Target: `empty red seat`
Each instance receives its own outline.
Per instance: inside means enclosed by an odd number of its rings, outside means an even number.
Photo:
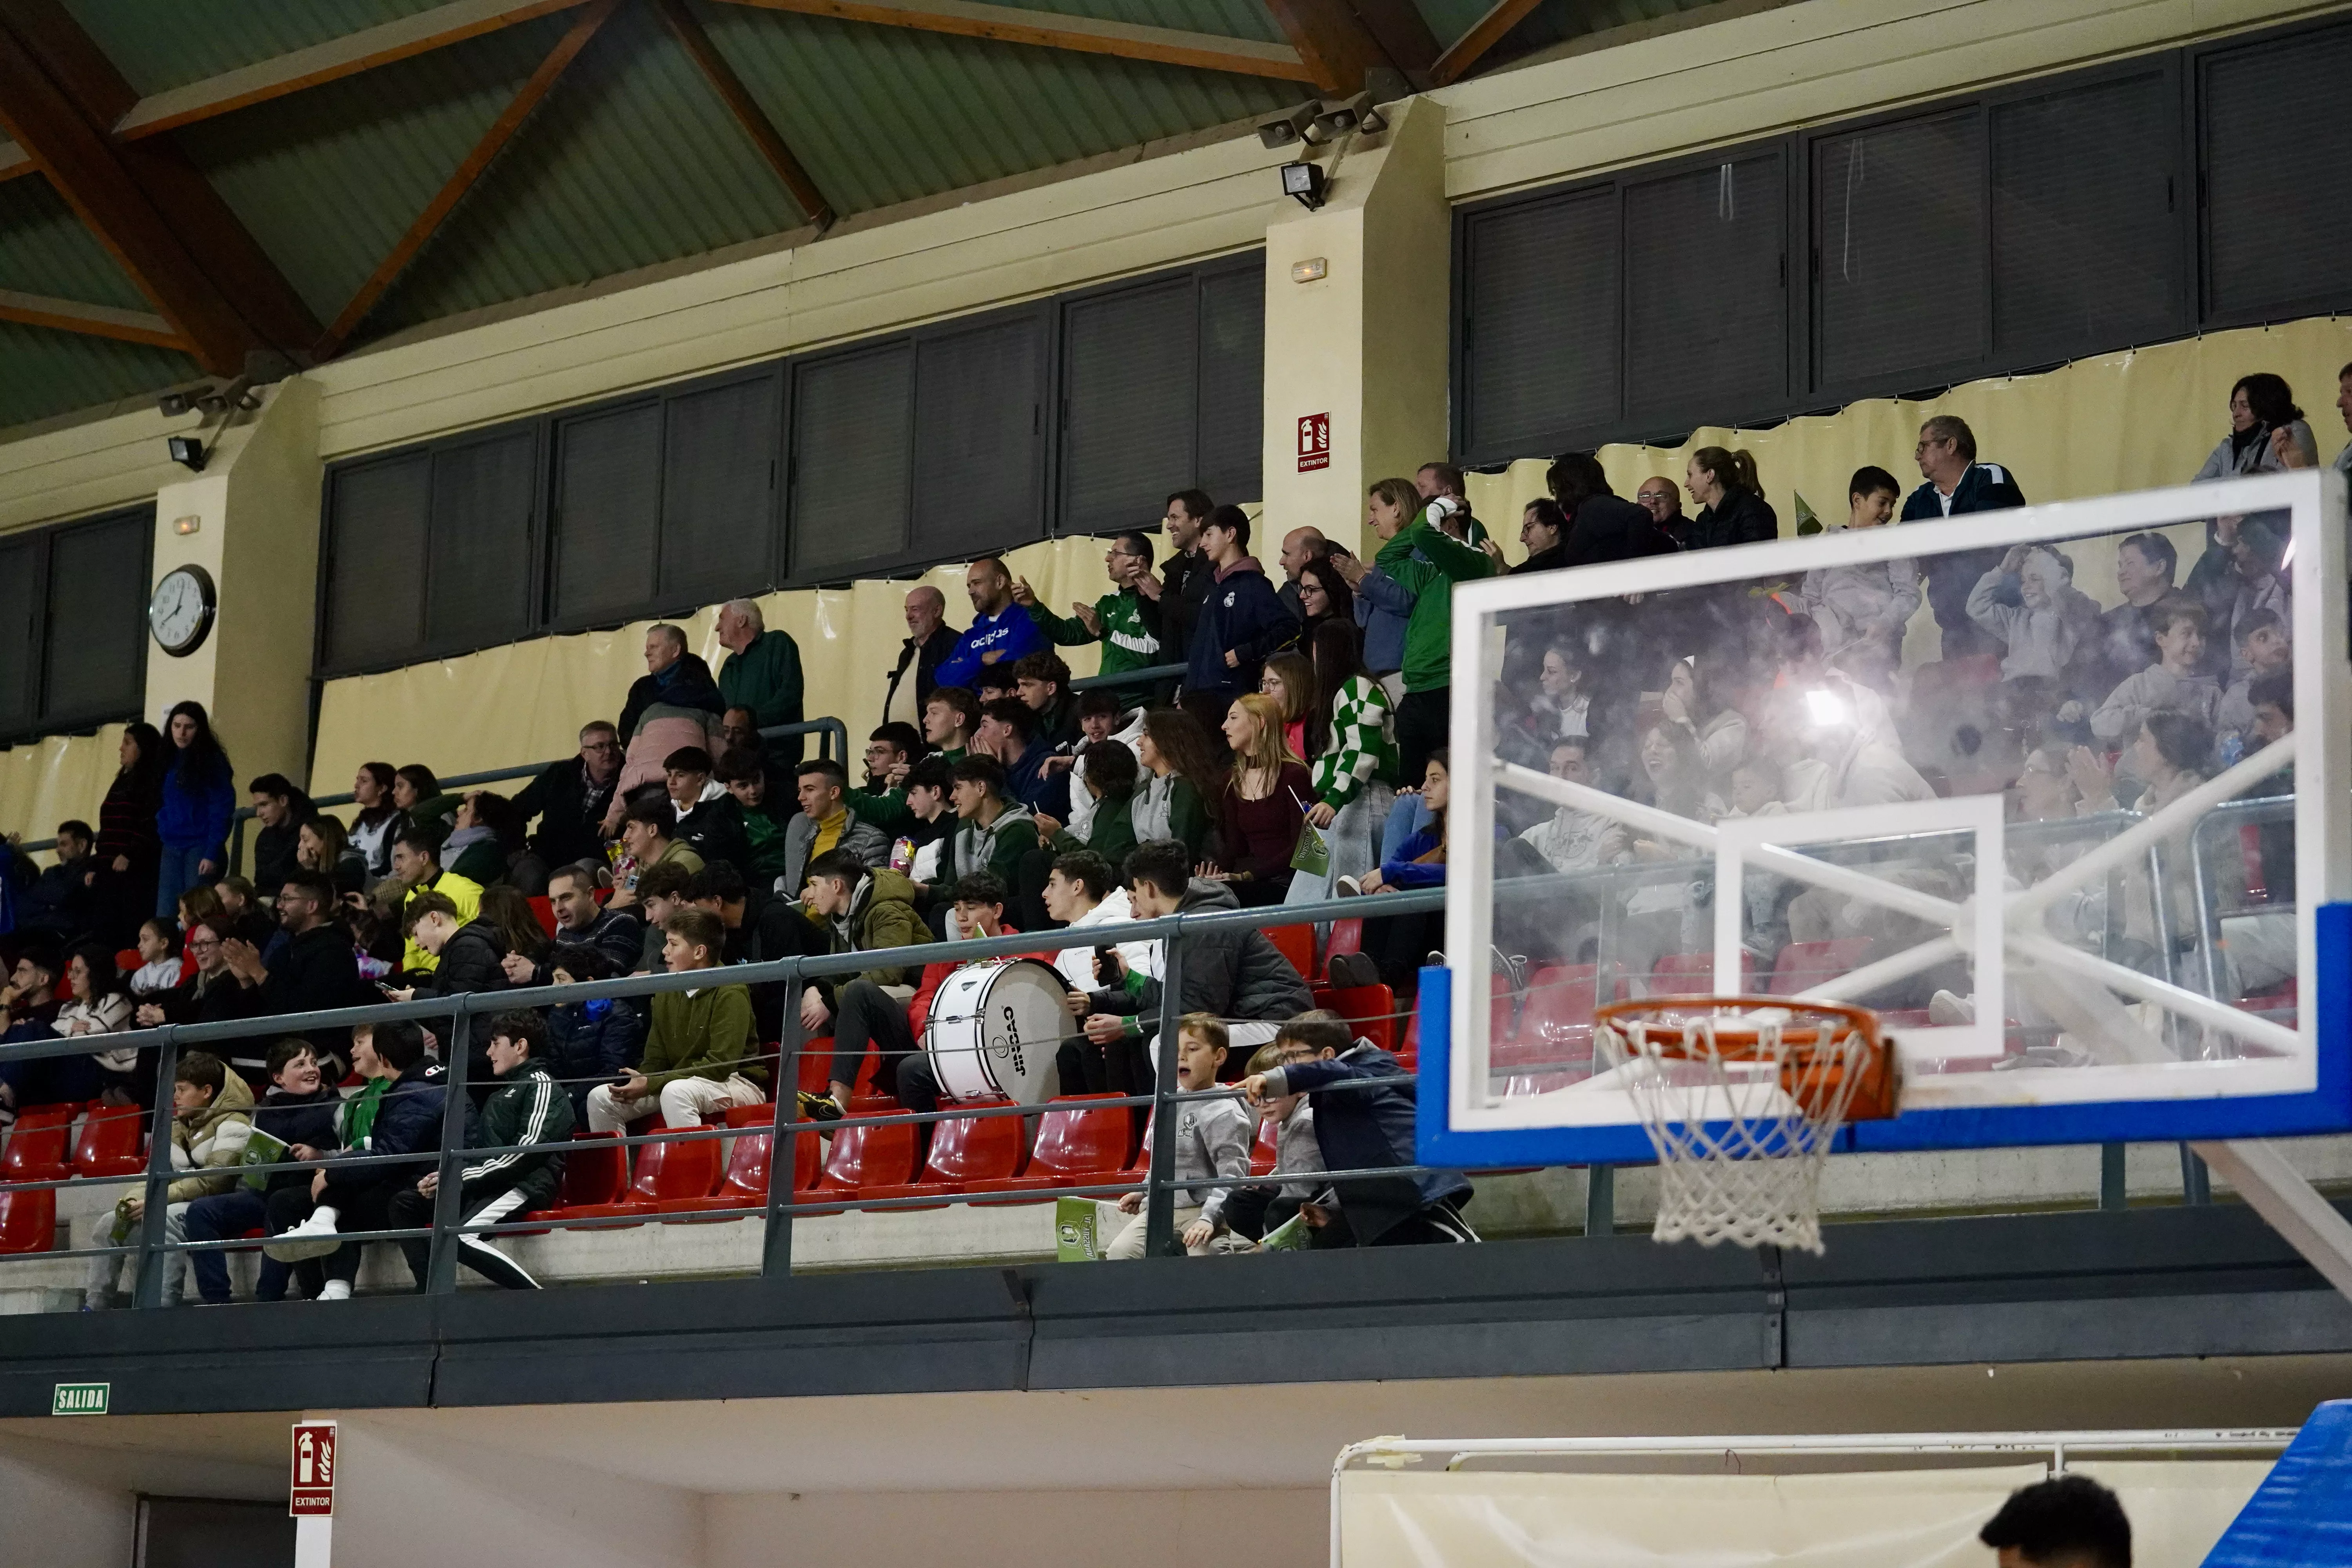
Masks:
[[[1775,995],[1792,995],[1861,966],[1867,959],[1874,942],[1870,937],[1853,937],[1810,942],[1790,942],[1780,952],[1765,993]]]
[[[0,1181],[61,1180],[68,1175],[68,1154],[74,1108],[70,1106],[44,1106],[26,1109],[18,1115],[4,1152],[0,1152]]]
[[[47,1252],[55,1247],[56,1189],[44,1188],[36,1190],[0,1190],[0,1255]]]
[[[957,1195],[978,1184],[1018,1175],[1026,1154],[1021,1116],[999,1115],[950,1119],[935,1123],[929,1155],[919,1179],[910,1184],[862,1187],[860,1197],[877,1199]],[[982,1103],[1008,1105],[1013,1102],[1002,1099]]]
[[[1716,995],[1715,963],[1713,952],[1668,954],[1659,959],[1649,973],[1648,994],[1652,995]],[[1753,955],[1743,952],[1738,986],[1741,994],[1754,994],[1757,984],[1757,967]]]
[[[1250,1173],[1255,1176],[1264,1176],[1272,1173],[1278,1159],[1278,1125],[1271,1119],[1262,1119],[1258,1123],[1250,1159]]]
[[[136,948],[119,950],[114,956],[118,971],[125,973],[133,973],[142,965],[142,961]]]
[[[1315,973],[1315,935],[1312,924],[1293,924],[1265,928],[1265,934],[1303,978]]]
[[[1614,964],[1604,981],[1596,965],[1549,966],[1534,974],[1514,1034],[1496,1036],[1490,1048],[1490,1061],[1496,1070],[1526,1070],[1547,1068],[1589,1070],[1591,1056],[1594,1010],[1598,1003],[1615,1000],[1621,984]]]
[[[825,1094],[829,1089],[833,1043],[831,1036],[804,1041],[799,1063],[797,1083],[801,1090],[815,1094]],[[870,1047],[860,1061],[853,1089],[854,1095],[863,1099],[872,1091],[881,1058]],[[772,1044],[768,1048],[772,1053],[779,1048]],[[894,1085],[884,1086],[885,1089],[896,1089]]]
[[[1326,964],[1331,956],[1361,952],[1363,921],[1358,917],[1333,921],[1326,952]]]
[[[532,896],[528,901],[534,915],[545,934],[551,942],[557,937],[559,927],[550,899],[544,896]]]
[[[1333,988],[1329,993],[1329,1007],[1348,1022],[1355,1034],[1385,1049],[1395,1050],[1398,1031],[1397,1006],[1392,991],[1385,984]]]
[[[625,1193],[613,1201],[565,1206],[547,1213],[545,1218],[594,1219],[652,1215],[669,1200],[709,1195],[720,1178],[719,1142],[717,1138],[650,1143],[636,1147],[635,1177]]]
[[[1056,1187],[1106,1184],[1119,1178],[1126,1163],[1132,1121],[1127,1106],[1089,1106],[1088,1101],[1120,1099],[1116,1095],[1062,1096],[1049,1102],[1041,1120],[1026,1173],[1017,1175],[975,1181],[967,1185],[968,1193],[1037,1193]],[[1000,1201],[1032,1202],[1043,1199],[1017,1197]]]
[[[704,1196],[682,1196],[662,1200],[658,1205],[663,1214],[728,1214],[764,1207],[769,1196],[774,1109],[773,1105],[730,1107],[726,1113],[727,1126],[747,1130],[735,1141],[717,1193]],[[814,1131],[793,1138],[799,1170],[795,1170],[795,1189],[814,1185],[818,1176],[818,1136]]]
[[[142,1132],[145,1113],[140,1107],[98,1107],[86,1115],[73,1146],[72,1173],[81,1176],[131,1176],[142,1173],[146,1166]]]
[[[893,1121],[869,1125],[843,1127],[834,1132],[814,1194],[818,1201],[836,1201],[862,1195],[870,1188],[902,1188],[913,1182],[917,1139],[913,1121]],[[853,1117],[872,1115],[896,1107],[878,1105],[862,1097],[854,1100],[848,1114]]]

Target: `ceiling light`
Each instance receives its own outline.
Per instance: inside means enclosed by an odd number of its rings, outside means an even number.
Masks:
[[[1319,166],[1308,162],[1293,162],[1281,166],[1280,172],[1284,192],[1292,196],[1310,211],[1318,208],[1325,203],[1326,179]]]

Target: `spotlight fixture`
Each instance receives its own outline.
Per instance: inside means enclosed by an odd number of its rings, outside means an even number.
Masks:
[[[167,437],[167,447],[171,459],[193,471],[201,472],[205,466],[207,456],[203,441],[195,437],[173,436]]]
[[[1307,209],[1314,210],[1324,205],[1327,185],[1325,176],[1319,166],[1310,162],[1293,162],[1280,166],[1283,191],[1296,199]]]
[[[1316,128],[1321,133],[1318,139],[1327,141],[1351,132],[1367,135],[1375,134],[1386,128],[1388,122],[1373,105],[1370,92],[1359,93],[1339,105],[1320,114],[1316,120]]]
[[[158,399],[158,411],[163,417],[174,417],[184,416],[195,406],[196,391],[183,389],[164,393]]]
[[[1319,108],[1318,103],[1308,101],[1286,111],[1282,116],[1259,123],[1257,132],[1263,145],[1270,150],[1295,144],[1308,137]]]

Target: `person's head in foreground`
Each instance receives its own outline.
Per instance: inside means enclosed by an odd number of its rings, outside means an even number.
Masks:
[[[1996,1552],[1999,1568],[2132,1568],[2131,1527],[2115,1493],[2085,1476],[2065,1475],[2013,1491],[1996,1515],[1979,1532],[1979,1540]]]

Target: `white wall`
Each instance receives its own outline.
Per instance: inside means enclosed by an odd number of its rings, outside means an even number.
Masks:
[[[707,1568],[769,1568],[777,1563],[924,1564],[970,1568],[1297,1568],[1327,1560],[1328,1492],[1322,1489],[1139,1491],[915,1492],[887,1495],[828,1493],[736,1494],[706,1498]]]

